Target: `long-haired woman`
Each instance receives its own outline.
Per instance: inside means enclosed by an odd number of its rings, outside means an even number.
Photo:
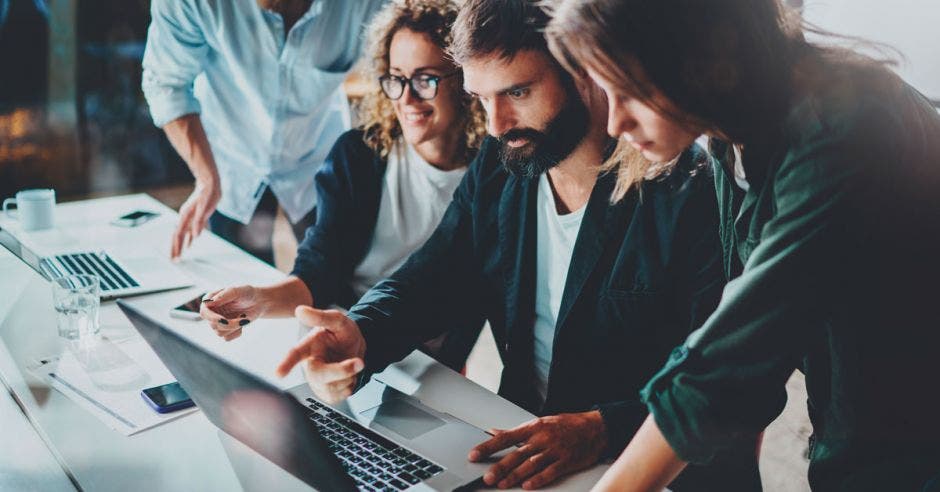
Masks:
[[[333,147],[329,158],[316,176],[318,195],[317,219],[298,248],[298,256],[290,277],[272,286],[243,286],[226,288],[209,294],[200,313],[218,334],[230,341],[240,335],[244,326],[260,317],[292,316],[297,306],[350,306],[367,290],[396,270],[429,237],[441,219],[455,189],[485,135],[485,116],[480,105],[462,91],[462,73],[444,53],[459,6],[452,0],[398,0],[389,3],[375,18],[367,30],[370,35],[364,76],[375,85],[358,106],[361,126],[342,135]],[[480,331],[481,326],[458,326],[442,339],[429,342],[429,353],[454,368],[460,370]]]
[[[604,88],[610,103],[609,132],[635,146],[647,159],[622,172],[622,190],[657,170],[648,163],[669,161],[702,133],[711,137],[727,272],[731,280],[715,313],[678,348],[642,393],[652,415],[597,488],[607,490],[646,490],[664,486],[687,462],[706,463],[716,451],[760,433],[781,411],[786,400],[785,383],[795,368],[805,372],[813,434],[810,443],[810,485],[817,490],[940,490],[940,394],[934,381],[940,371],[940,312],[936,301],[940,276],[940,117],[932,104],[878,61],[849,50],[809,42],[799,21],[776,0],[562,0],[555,2],[549,34],[554,54],[571,68],[587,74]]]

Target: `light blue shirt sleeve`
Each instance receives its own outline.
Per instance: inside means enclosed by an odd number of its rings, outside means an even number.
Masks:
[[[200,104],[194,95],[193,86],[195,78],[202,73],[209,50],[193,5],[186,0],[153,0],[151,7],[152,21],[149,28],[143,61],[142,88],[156,126],[161,127],[167,123],[184,115],[200,112]]]
[[[142,87],[155,124],[161,127],[183,115],[198,113],[219,172],[222,196],[216,211],[243,224],[249,222],[265,189],[270,189],[293,223],[298,221],[317,204],[313,178],[337,138],[350,126],[349,106],[341,87],[345,74],[358,59],[362,46],[362,31],[374,12],[379,9],[385,0],[314,0],[307,11],[291,26],[286,26],[281,15],[261,8],[256,0],[152,0],[152,17],[144,55]]]
[[[319,48],[313,53],[313,66],[327,72],[345,72],[350,70],[361,54],[365,35],[363,31],[372,17],[389,0],[313,0],[320,3],[321,29],[312,30],[308,35],[308,42]]]

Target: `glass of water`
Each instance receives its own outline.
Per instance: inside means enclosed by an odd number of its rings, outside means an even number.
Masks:
[[[57,312],[57,323],[59,336],[68,340],[75,340],[96,335],[99,331],[99,309],[100,303],[99,292],[100,286],[98,276],[78,274],[61,277],[53,281],[53,291],[54,305]]]

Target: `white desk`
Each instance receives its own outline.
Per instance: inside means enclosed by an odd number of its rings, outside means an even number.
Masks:
[[[56,333],[50,285],[6,250],[0,248],[0,342],[8,349],[0,352],[0,370],[50,452],[46,458],[58,457],[62,467],[84,490],[238,490],[241,486],[214,427],[200,411],[130,437],[119,434],[61,394],[27,373],[26,367],[34,358],[65,350]],[[274,367],[289,347],[296,342],[300,331],[294,320],[258,320],[237,340],[225,343],[203,323],[169,319],[165,312],[172,306],[205,290],[228,285],[270,283],[284,275],[207,232],[196,240],[180,265],[200,284],[193,288],[136,298],[133,302],[190,336],[206,348],[231,359],[286,389],[303,381],[298,369],[282,381],[273,376]],[[146,248],[166,255],[177,214],[144,194],[60,204],[56,211],[60,234],[94,246],[96,238],[115,239],[127,234],[120,247],[137,249]],[[530,419],[532,415],[457,374],[418,352],[379,375],[386,383],[421,399],[429,406],[454,415],[483,429],[511,427]],[[113,303],[103,303],[101,310],[102,333],[113,340],[139,336]],[[158,210],[162,216],[131,231],[104,225],[113,218],[136,209]],[[586,490],[600,477],[605,467],[599,466],[564,481],[549,490]],[[40,471],[49,483],[63,483],[47,459]],[[91,237],[82,230],[97,227],[98,233]],[[266,480],[267,489],[277,489],[279,485]],[[284,474],[285,485],[294,479]],[[1,421],[6,436],[7,419]],[[23,469],[24,476],[35,471]]]
[[[48,448],[20,409],[5,383],[3,377],[4,368],[0,367],[0,426],[3,444],[0,448],[0,490],[33,491],[71,491],[75,490],[56,458]],[[0,341],[0,360],[7,361],[12,360]]]

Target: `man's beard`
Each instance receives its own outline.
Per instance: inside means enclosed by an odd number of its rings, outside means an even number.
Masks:
[[[562,108],[543,130],[537,130],[530,128],[518,128],[512,129],[499,136],[500,145],[498,157],[508,171],[517,176],[527,178],[535,178],[557,165],[571,154],[587,134],[589,122],[588,111],[576,90],[572,88],[568,93],[568,99]],[[508,145],[508,141],[523,138],[530,141],[522,147],[514,148]]]

